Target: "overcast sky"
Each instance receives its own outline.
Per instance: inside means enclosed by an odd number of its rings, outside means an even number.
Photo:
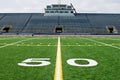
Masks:
[[[44,11],[44,9],[46,6],[47,5],[58,3],[58,0],[0,0],[0,13],[34,13],[32,12],[37,13],[43,13]],[[72,3],[76,9],[78,11],[76,12],[83,13],[120,13],[120,0],[61,0],[61,3],[65,4],[69,4]]]

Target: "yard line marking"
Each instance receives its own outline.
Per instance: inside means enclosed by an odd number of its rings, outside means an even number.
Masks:
[[[13,46],[19,46],[30,47],[39,46],[43,46],[47,47],[48,45],[32,45],[27,44],[21,45],[22,44],[17,44]],[[58,46],[56,45],[49,45],[50,46]]]
[[[19,43],[30,40],[30,39],[34,39],[35,38],[31,38],[29,39],[23,40],[12,43],[4,45],[5,46],[0,46],[0,48],[3,48],[11,45],[15,45],[15,44]]]
[[[98,43],[111,47],[118,49],[120,49],[120,47],[115,46],[102,42],[91,39],[85,38],[82,39],[86,39],[90,41]]]
[[[56,64],[54,78],[54,80],[63,80],[62,67],[62,62],[61,51],[60,38],[59,36],[58,38],[58,42],[57,51]]]

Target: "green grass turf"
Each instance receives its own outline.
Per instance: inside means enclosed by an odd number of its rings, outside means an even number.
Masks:
[[[120,37],[61,37],[61,46],[62,54],[63,80],[119,80],[120,78],[119,73],[120,75],[120,57],[119,59],[120,53],[120,49],[118,49],[120,46]],[[13,45],[9,45],[0,49],[0,80],[54,80],[55,60],[56,62],[57,37],[51,37],[53,36],[47,37],[48,36],[36,37],[20,37],[14,36],[16,37],[6,36],[0,36],[0,47],[5,45],[10,44],[17,42],[19,43],[17,43]],[[28,58],[50,58],[50,60],[51,64],[47,66],[43,67],[26,67],[18,66],[17,64]],[[78,67],[72,66],[67,64],[66,61],[72,58],[86,58],[96,60],[98,63],[98,65],[93,67]],[[88,64],[88,62],[84,61],[76,61],[76,63],[81,64]],[[21,40],[25,40],[27,41],[20,42]],[[118,48],[110,47],[113,46],[117,47]],[[110,45],[105,45],[105,44],[109,44]],[[29,64],[33,64],[35,63],[31,63]]]
[[[107,45],[101,44],[96,42],[90,41],[91,39],[94,40],[106,43],[110,45],[115,44],[119,44],[120,42],[120,38],[111,38],[95,37],[63,37],[61,39],[62,47],[62,51],[63,67],[63,76],[64,80],[119,80],[120,78],[119,73],[120,75],[120,49],[118,49],[111,47]],[[78,67],[69,65],[65,62],[69,59],[71,59],[72,58],[84,58],[96,60],[98,63],[98,65],[93,67]],[[75,62],[79,64],[86,64],[86,62]]]
[[[25,39],[25,37],[6,37],[2,36],[1,38],[0,36],[0,46],[1,46],[15,42]]]
[[[52,45],[56,45],[57,43],[57,38],[55,37],[51,38],[47,37],[38,37],[36,38],[35,36],[35,39],[33,39],[23,42],[13,45],[2,48],[0,48],[0,80],[53,80],[54,76],[55,63],[56,55],[56,46],[52,46]],[[51,64],[47,66],[43,67],[22,67],[17,65],[17,63],[19,63],[24,60],[30,58],[50,58],[50,60]],[[29,37],[25,37],[20,40],[31,38]],[[8,38],[6,42],[5,40],[5,42],[10,43],[13,41],[10,42],[9,41],[9,40]],[[0,40],[2,38],[1,36]],[[15,39],[18,40],[18,38]],[[14,38],[13,40],[14,43]],[[48,45],[49,43],[49,47]],[[43,45],[45,46],[42,46]]]

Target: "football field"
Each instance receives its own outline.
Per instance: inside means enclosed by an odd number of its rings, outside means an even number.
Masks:
[[[120,80],[120,37],[118,36],[32,36],[0,36],[0,80]]]

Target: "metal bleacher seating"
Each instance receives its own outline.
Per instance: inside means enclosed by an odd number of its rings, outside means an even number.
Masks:
[[[7,13],[9,14],[5,14],[5,15],[0,21],[1,28],[2,27],[11,26],[11,31],[14,32],[20,32],[22,30],[26,23],[30,15],[31,14],[24,14],[20,13],[22,14],[12,13]]]
[[[104,34],[108,33],[106,29],[106,26],[115,26],[115,27],[118,31],[119,34],[120,26],[120,14],[98,14],[86,13],[82,13],[74,14],[76,15],[71,17],[69,16],[63,17],[57,16],[59,17],[51,16],[44,16],[43,13],[0,13],[0,29],[1,29],[6,26],[10,25],[12,26],[10,30],[10,32],[15,33],[46,33],[54,33],[56,25],[62,25],[64,30],[63,33],[84,33],[99,34],[104,33]]]

